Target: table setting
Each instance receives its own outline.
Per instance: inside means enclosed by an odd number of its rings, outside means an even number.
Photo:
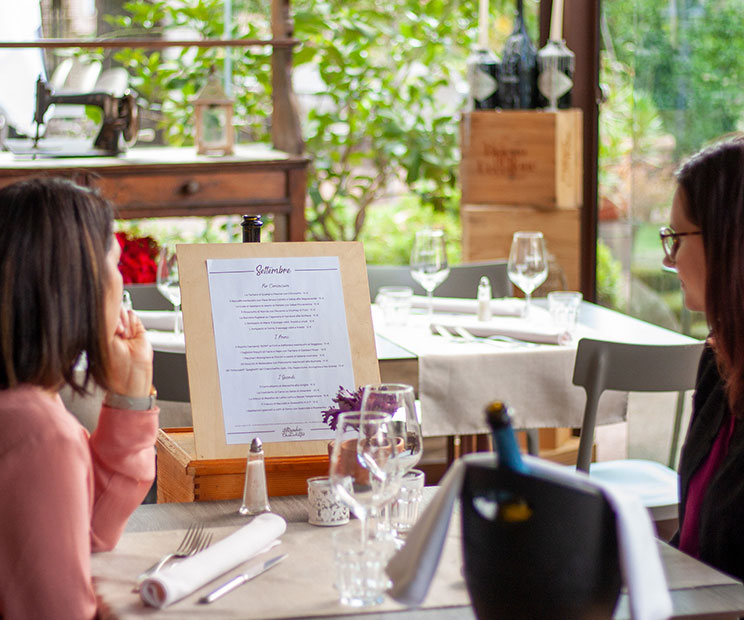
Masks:
[[[585,395],[582,389],[571,384],[577,341],[584,336],[601,337],[594,329],[581,321],[582,293],[575,291],[554,291],[546,299],[532,300],[532,293],[547,277],[548,266],[543,236],[538,232],[515,232],[508,263],[509,279],[525,293],[525,298],[490,298],[489,282],[481,282],[470,299],[435,298],[434,291],[448,276],[449,269],[441,231],[419,231],[411,255],[411,275],[428,292],[426,297],[415,296],[403,286],[391,291],[381,288],[372,307],[374,329],[378,335],[415,354],[418,359],[419,397],[423,414],[424,436],[459,435],[486,433],[488,428],[476,413],[489,399],[502,398],[513,404],[516,425],[521,428],[580,427]],[[609,392],[600,404],[599,418],[603,424],[625,420],[628,395]]]

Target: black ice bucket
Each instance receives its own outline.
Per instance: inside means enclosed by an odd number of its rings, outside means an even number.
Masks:
[[[614,511],[598,490],[579,479],[568,483],[551,480],[541,476],[527,475],[489,465],[467,463],[461,494],[463,547],[465,579],[476,616],[481,620],[528,620],[533,618],[592,619],[612,618],[621,585]]]

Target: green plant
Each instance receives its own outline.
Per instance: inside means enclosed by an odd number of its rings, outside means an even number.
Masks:
[[[615,309],[620,309],[620,285],[622,273],[622,266],[619,260],[615,259],[609,247],[600,241],[597,242],[597,250],[596,289],[598,303],[607,307]]]
[[[477,4],[437,0],[392,0],[383,4],[376,0],[293,0],[292,7],[296,36],[301,42],[294,52],[294,66],[308,69],[314,91],[305,95],[308,107],[302,130],[313,163],[309,172],[308,236],[313,239],[360,239],[371,206],[389,198],[390,192],[415,194],[422,208],[431,213],[456,212],[460,195],[457,188],[459,111],[464,102],[455,86],[463,84],[466,57],[475,38]],[[180,51],[154,52],[121,49],[115,56],[132,74],[132,83],[146,104],[148,116],[166,143],[180,145],[193,143],[190,100],[202,85],[211,67],[223,68],[225,49],[186,48]],[[226,32],[222,21],[223,0],[155,0],[147,3],[131,1],[124,3],[125,14],[109,19],[120,34],[155,35],[182,28],[209,37],[220,37]],[[268,141],[270,113],[270,47],[232,54],[236,128],[246,140]],[[254,0],[232,0],[241,38],[268,37],[268,19]],[[511,27],[511,0],[492,0],[492,44],[498,49]],[[527,16],[532,33],[536,33],[537,3],[527,3]]]

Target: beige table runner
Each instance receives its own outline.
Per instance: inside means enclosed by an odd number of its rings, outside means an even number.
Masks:
[[[585,390],[572,384],[576,346],[550,345],[499,347],[479,342],[469,343],[457,339],[449,340],[431,333],[428,316],[421,314],[411,314],[405,327],[387,327],[378,308],[372,307],[375,331],[389,340],[417,355],[419,367],[419,396],[422,412],[422,429],[425,436],[462,435],[490,432],[483,414],[484,404],[495,399],[505,400],[512,406],[515,428],[560,427],[581,427],[585,401]],[[601,399],[598,414],[598,424],[624,421],[627,409],[627,393],[607,391]],[[598,336],[593,330],[583,327],[579,336]],[[434,321],[447,322],[447,314],[434,314]],[[535,307],[536,314],[547,311]]]
[[[138,594],[131,592],[136,576],[164,554],[176,548],[185,530],[132,533],[125,533],[114,551],[92,555],[92,569],[103,620],[122,620],[153,615],[166,618],[239,618],[247,620],[288,618],[304,616],[327,617],[352,613],[355,609],[340,605],[333,583],[335,577],[331,541],[332,528],[315,527],[305,523],[289,523],[281,545],[258,558],[262,560],[280,553],[289,553],[287,559],[268,572],[247,583],[228,595],[209,605],[198,604],[198,598],[242,571],[242,567],[237,568],[188,597],[165,609],[158,610],[145,606]],[[431,589],[423,607],[428,608],[469,605],[469,599],[461,573],[459,520],[453,519],[440,565]],[[373,607],[369,611],[399,610],[405,607],[387,598],[383,604]],[[236,528],[214,528],[216,538],[224,537]]]

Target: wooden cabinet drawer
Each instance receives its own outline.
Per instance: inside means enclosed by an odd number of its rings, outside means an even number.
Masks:
[[[286,204],[289,211],[285,172],[276,170],[231,171],[227,172],[216,170],[183,173],[151,172],[135,174],[117,175],[110,172],[91,181],[108,199],[112,201],[122,217],[135,217],[141,212],[140,217],[182,215],[186,211],[207,215],[226,213],[226,207],[236,208],[243,205],[248,206],[260,203],[266,205],[277,205]]]

